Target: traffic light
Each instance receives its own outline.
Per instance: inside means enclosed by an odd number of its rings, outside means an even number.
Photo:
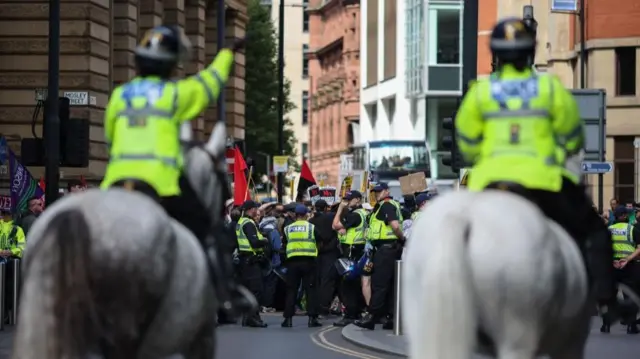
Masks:
[[[60,97],[58,101],[59,110],[58,115],[60,123],[60,130],[58,134],[60,147],[59,158],[61,167],[88,167],[89,161],[89,144],[90,140],[89,127],[89,121],[86,119],[80,119],[70,118],[70,100],[65,97]],[[29,166],[45,166],[45,153],[44,138],[24,138],[21,142],[21,160],[24,165]],[[43,132],[43,137],[47,135]],[[35,118],[33,126],[35,127]],[[47,112],[45,109],[45,117]]]
[[[442,137],[442,148],[449,153],[442,157],[442,164],[451,167],[453,172],[458,173],[460,169],[464,167],[464,162],[458,148],[455,127],[455,112],[452,117],[444,118],[442,121],[442,129],[451,133]]]

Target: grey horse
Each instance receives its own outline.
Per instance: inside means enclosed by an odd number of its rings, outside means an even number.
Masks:
[[[179,356],[189,359],[212,358],[214,354],[214,332],[216,324],[216,294],[211,279],[205,253],[198,241],[186,228],[169,217],[157,203],[141,194],[120,189],[113,189],[108,191],[90,190],[82,194],[66,196],[47,209],[33,226],[29,234],[24,263],[24,275],[17,331],[12,359],[110,358],[129,359],[155,359]],[[222,178],[213,174],[223,157],[225,132],[223,126],[217,126],[207,146],[190,148],[185,155],[185,169],[187,176],[212,216],[220,215],[225,198],[220,190]]]

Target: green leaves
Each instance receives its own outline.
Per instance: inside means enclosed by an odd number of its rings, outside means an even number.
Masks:
[[[269,8],[261,5],[259,0],[250,0],[248,6],[249,21],[247,25],[247,32],[248,36],[245,53],[246,62],[245,81],[246,108],[245,112],[246,116],[245,137],[247,149],[250,156],[259,152],[271,155],[278,155],[278,125],[277,102],[278,93],[277,54],[278,45],[277,40],[277,31],[272,21]],[[295,156],[296,141],[291,128],[291,121],[285,116],[284,146],[286,155]],[[285,115],[296,106],[290,101],[290,82],[285,79]],[[264,165],[255,169],[258,174],[264,172]],[[257,161],[260,156],[255,157]]]

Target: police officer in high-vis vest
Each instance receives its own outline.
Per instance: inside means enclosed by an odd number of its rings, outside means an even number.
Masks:
[[[640,228],[636,225],[628,223],[628,218],[631,211],[623,206],[619,206],[614,211],[614,224],[608,227],[612,237],[614,265],[616,269],[616,278],[618,282],[626,284],[637,292],[640,290]],[[640,333],[638,326],[635,320],[638,310],[634,308],[626,314],[627,334],[636,334]],[[605,333],[609,333],[611,323],[603,321],[601,332]]]
[[[405,240],[402,230],[402,218],[400,204],[391,197],[388,184],[380,182],[373,189],[376,195],[376,205],[369,219],[367,236],[371,243],[376,249],[373,259],[373,272],[371,276],[371,299],[368,313],[361,319],[355,321],[354,324],[360,327],[373,330],[377,321],[383,320],[383,329],[393,329],[393,321],[389,318],[394,305],[391,299],[393,295],[393,285],[396,260],[400,259]]]
[[[265,260],[264,253],[264,248],[269,245],[269,241],[262,236],[255,221],[257,217],[257,212],[260,205],[256,202],[252,200],[246,200],[241,207],[242,215],[236,226],[236,234],[239,260],[238,271],[242,283],[255,297],[258,302],[261,303],[264,290],[264,284],[261,263]],[[268,325],[262,321],[260,315],[259,308],[255,308],[255,310],[250,313],[245,314],[242,321],[243,326],[264,328]]]
[[[498,64],[497,71],[488,78],[475,82],[466,94],[458,111],[455,123],[459,148],[466,160],[473,163],[473,174],[468,180],[468,190],[481,191],[487,188],[501,187],[507,184],[516,185],[549,217],[565,228],[582,246],[593,250],[591,266],[601,312],[613,320],[618,317],[619,310],[611,260],[611,243],[609,234],[601,220],[594,220],[597,216],[586,197],[586,193],[577,185],[577,179],[565,171],[565,160],[580,153],[584,144],[584,124],[580,118],[576,102],[557,77],[547,74],[537,74],[531,69],[536,47],[535,31],[521,19],[513,18],[498,22],[491,33],[490,48]],[[582,245],[587,239],[592,243],[588,246]]]
[[[366,241],[365,234],[368,212],[362,208],[361,203],[363,197],[360,192],[355,190],[347,192],[337,210],[333,223],[333,229],[343,234],[339,236],[342,256],[353,261],[358,261],[364,253]],[[362,290],[360,278],[343,278],[341,283],[342,297],[342,301],[345,306],[345,312],[343,318],[339,321],[333,325],[342,327],[352,323],[354,320],[359,319],[364,308],[364,298],[362,294]]]
[[[318,320],[318,296],[316,292],[316,261],[318,254],[318,249],[316,243],[316,239],[318,232],[314,225],[307,220],[308,208],[302,204],[297,204],[294,211],[295,221],[284,228],[284,234],[286,245],[286,258],[285,262],[287,291],[284,312],[284,320],[281,325],[283,327],[293,327],[292,319],[295,314],[295,307],[298,294],[298,289],[302,286],[306,296],[306,310],[309,318],[308,323],[308,327],[318,327],[323,325]]]
[[[419,216],[421,212],[425,207],[430,199],[434,197],[434,195],[427,193],[422,193],[418,195],[415,198],[417,209],[411,216],[412,221],[415,221]]]
[[[244,40],[237,40],[231,48],[221,50],[210,65],[195,75],[179,80],[173,78],[178,65],[188,60],[192,44],[179,26],[162,26],[153,27],[145,34],[135,50],[136,77],[130,81],[116,87],[110,97],[105,113],[104,131],[110,158],[101,188],[122,187],[143,193],[159,201],[169,215],[187,227],[208,249],[210,242],[217,247],[217,251],[207,251],[209,260],[214,254],[220,257],[209,263],[219,263],[213,270],[213,280],[220,299],[225,300],[238,288],[233,281],[229,281],[232,269],[227,248],[223,248],[221,236],[217,236],[218,241],[206,241],[212,227],[211,214],[205,208],[182,171],[183,156],[179,136],[180,123],[197,118],[217,97],[228,78],[234,62],[234,52],[243,46]]]

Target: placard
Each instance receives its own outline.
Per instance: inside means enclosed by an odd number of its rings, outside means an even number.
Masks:
[[[273,159],[273,172],[276,173],[287,173],[288,171],[288,165],[289,157],[287,156],[274,156]]]
[[[329,206],[333,205],[335,203],[337,190],[336,187],[328,186],[327,187],[323,187],[319,188],[320,194],[320,199],[326,201]]]
[[[417,192],[422,192],[427,190],[427,186],[426,177],[424,172],[416,172],[399,178],[401,189],[402,195],[412,195]]]

